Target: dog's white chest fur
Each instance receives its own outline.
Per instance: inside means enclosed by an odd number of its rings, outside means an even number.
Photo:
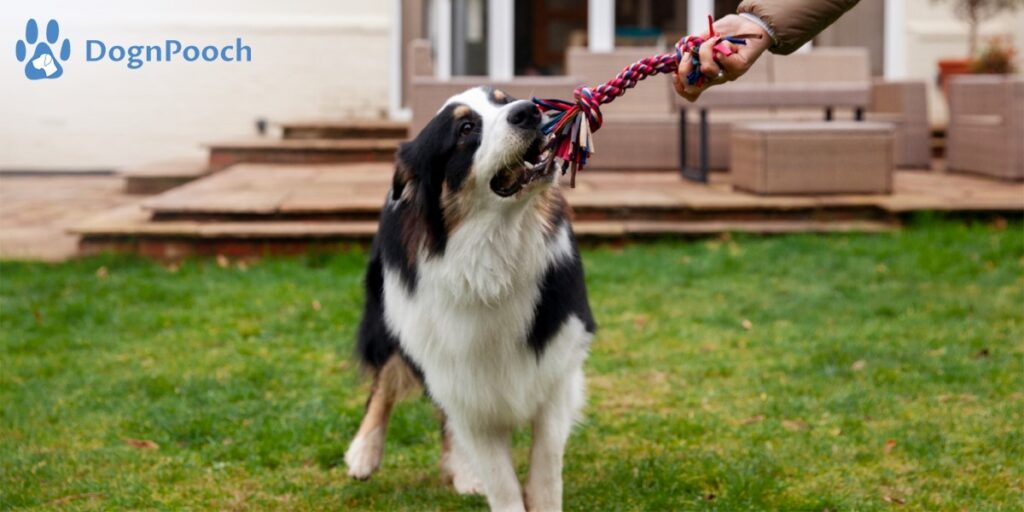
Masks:
[[[449,414],[457,414],[479,425],[516,425],[528,421],[570,370],[577,370],[585,357],[590,337],[580,319],[572,315],[559,329],[540,357],[526,342],[540,296],[543,277],[549,267],[573,256],[567,225],[547,239],[539,225],[540,219],[528,210],[480,212],[457,229],[449,239],[444,255],[431,258],[420,257],[418,268],[418,285],[411,296],[395,271],[384,270],[386,323],[399,339],[403,349],[423,368],[428,391]]]

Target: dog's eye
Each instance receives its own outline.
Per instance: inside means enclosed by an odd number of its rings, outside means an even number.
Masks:
[[[459,127],[459,136],[465,136],[471,133],[474,127],[473,122],[462,122]]]

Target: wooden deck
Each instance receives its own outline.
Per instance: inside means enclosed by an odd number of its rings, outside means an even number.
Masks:
[[[102,214],[72,229],[82,236],[82,248],[87,251],[115,249],[168,258],[199,253],[239,254],[304,251],[314,244],[369,240],[376,231],[376,221],[390,182],[393,166],[382,163],[311,165],[242,164],[133,204]],[[574,212],[574,227],[581,238],[630,238],[656,236],[698,236],[725,232],[776,233],[811,232],[874,232],[898,229],[902,215],[913,211],[982,212],[1016,215],[1024,213],[1024,183],[1011,183],[978,177],[923,171],[900,171],[895,174],[893,195],[759,196],[733,190],[726,175],[717,175],[710,185],[691,183],[669,173],[595,172],[579,175],[576,189],[564,188]]]
[[[300,165],[332,164],[370,162],[392,163],[401,139],[394,138],[310,139],[301,138],[289,139],[250,138],[227,141],[208,143],[209,155],[208,168],[212,173],[239,164],[251,163],[272,164],[290,164],[280,170],[288,170]]]
[[[668,173],[629,173],[597,172],[581,174],[575,189],[563,186],[567,197],[581,219],[588,219],[591,212],[602,212],[605,218],[615,216],[615,211],[651,214],[666,213],[687,214],[734,212],[753,212],[768,213],[865,209],[888,213],[900,213],[919,210],[964,211],[1021,211],[1024,207],[1024,183],[1012,183],[971,176],[920,171],[897,171],[894,180],[894,194],[883,195],[760,196],[732,190],[727,175],[716,175],[712,184],[704,185],[687,181]],[[300,218],[367,216],[375,219],[390,183],[393,167],[388,164],[372,164],[289,166],[247,164],[236,166],[218,174],[183,186],[145,201],[142,206],[158,215],[198,218],[206,216],[245,216],[252,215]]]

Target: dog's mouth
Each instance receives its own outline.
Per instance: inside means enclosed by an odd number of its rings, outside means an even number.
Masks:
[[[496,173],[490,182],[490,186],[493,192],[502,197],[509,197],[518,193],[532,183],[539,181],[552,175],[554,171],[553,159],[546,155],[549,151],[544,150],[544,137],[538,135],[524,153],[520,159],[507,167]]]

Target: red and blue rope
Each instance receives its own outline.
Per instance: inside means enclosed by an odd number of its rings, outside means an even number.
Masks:
[[[709,16],[709,37],[689,36],[682,39],[675,45],[675,52],[648,57],[627,66],[614,78],[605,83],[593,88],[582,86],[575,88],[572,102],[554,99],[532,98],[547,121],[542,126],[543,133],[551,137],[544,148],[550,152],[546,166],[555,165],[555,159],[560,161],[563,174],[571,168],[571,186],[575,186],[575,173],[584,167],[594,151],[593,134],[604,124],[600,106],[612,101],[650,75],[675,73],[684,55],[692,60],[692,70],[686,78],[688,84],[701,87],[710,79],[701,73],[699,53],[701,45],[710,40],[715,40],[713,52],[716,63],[719,56],[729,56],[733,54],[730,46],[721,43],[726,42],[738,45],[746,45],[746,39],[734,37],[717,37],[713,27],[713,19]]]

